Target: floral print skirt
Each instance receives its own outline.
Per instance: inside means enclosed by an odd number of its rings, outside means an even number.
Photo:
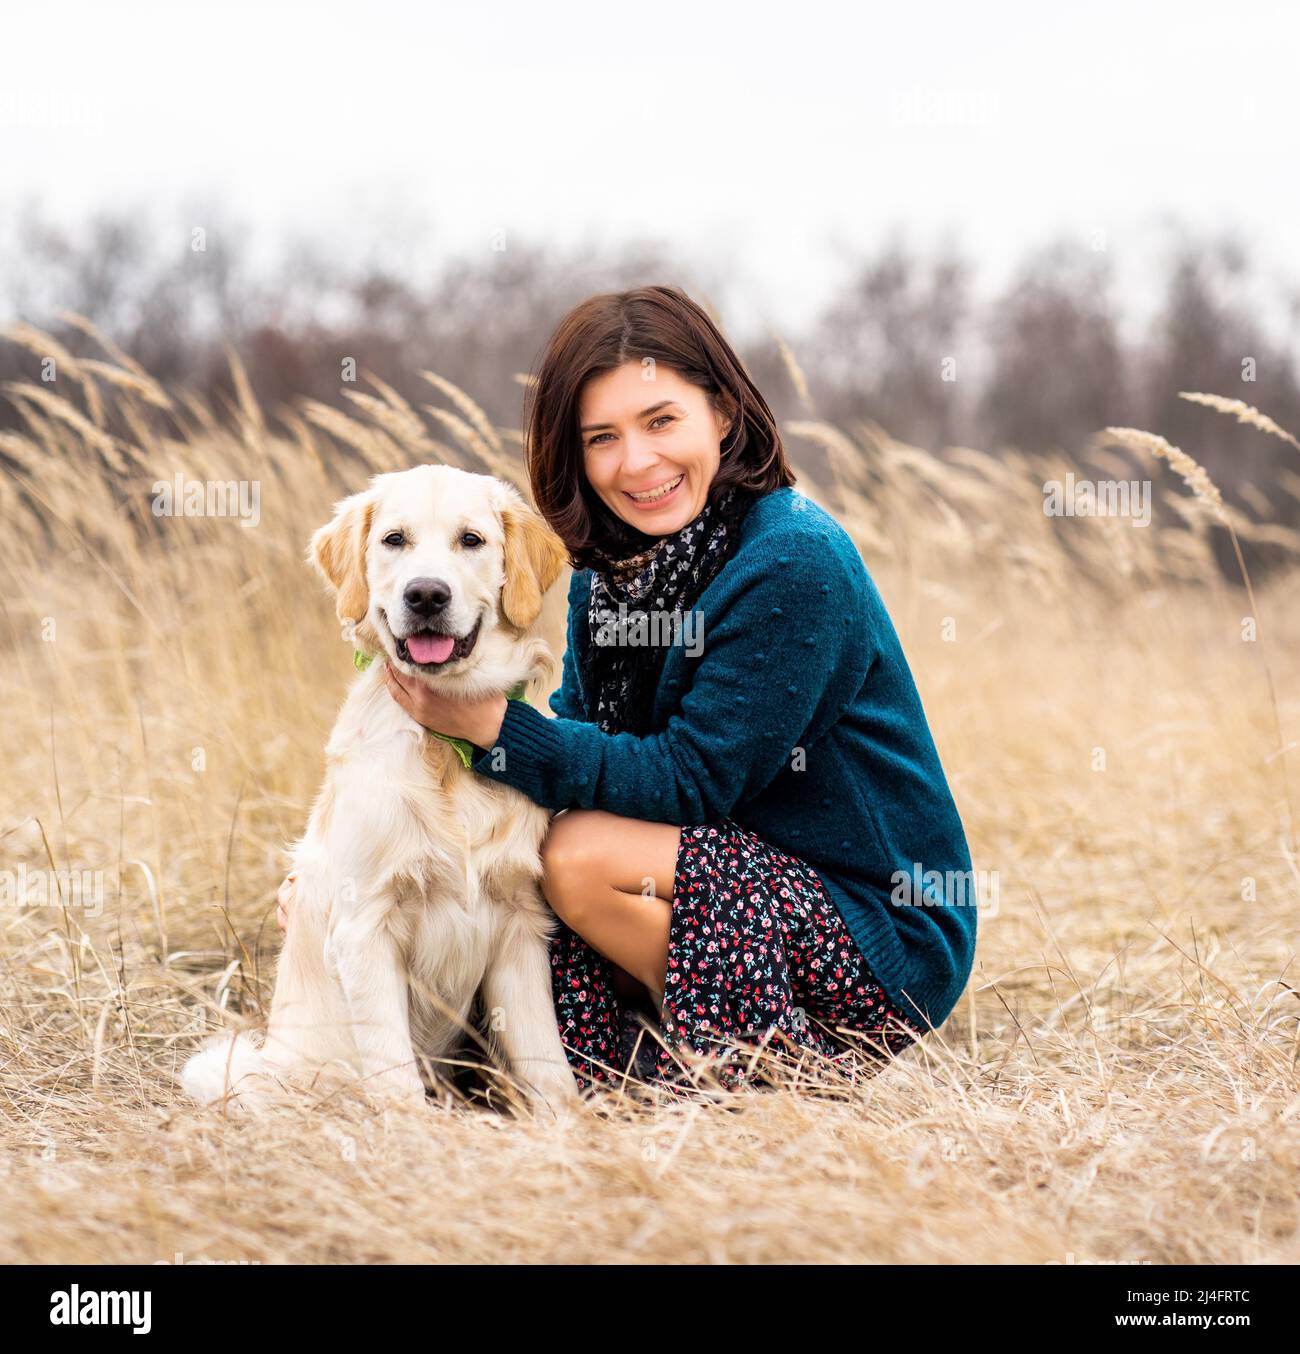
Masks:
[[[638,1081],[686,1087],[698,1083],[700,1068],[711,1068],[721,1086],[731,1089],[763,1080],[754,1052],[762,1045],[765,1059],[795,1057],[808,1049],[846,1068],[876,1071],[926,1032],[893,1008],[867,965],[817,874],[805,863],[777,849],[729,819],[682,828],[675,872],[665,986],[660,1019],[621,1003],[614,986],[614,965],[561,920],[550,947],[553,996],[562,1041],[580,1089]]]

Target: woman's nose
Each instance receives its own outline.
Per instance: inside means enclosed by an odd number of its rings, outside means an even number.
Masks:
[[[642,439],[639,434],[634,433],[629,435],[626,441],[623,468],[625,478],[632,478],[656,464],[658,457],[648,440]]]

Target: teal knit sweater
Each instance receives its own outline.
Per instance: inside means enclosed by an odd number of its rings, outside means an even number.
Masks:
[[[968,844],[912,676],[886,608],[851,537],[831,515],[793,488],[781,488],[761,496],[742,519],[736,550],[699,598],[695,631],[668,647],[647,736],[606,733],[587,719],[581,676],[591,570],[572,573],[562,684],[550,699],[553,720],[525,701],[509,701],[497,744],[473,757],[472,768],[551,809],[593,808],[636,819],[688,826],[726,817],[815,869],[877,980],[899,1013],[935,1029],[955,1006],[971,971],[977,933]]]

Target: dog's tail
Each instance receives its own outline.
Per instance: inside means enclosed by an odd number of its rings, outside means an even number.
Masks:
[[[180,1083],[185,1092],[200,1105],[207,1105],[230,1095],[236,1103],[261,1101],[272,1084],[268,1074],[270,1069],[262,1052],[247,1035],[227,1032],[209,1040],[187,1060],[180,1073]]]

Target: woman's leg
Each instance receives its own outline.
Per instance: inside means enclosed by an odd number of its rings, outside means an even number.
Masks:
[[[779,874],[771,871],[767,845],[729,819],[683,829],[672,916],[671,963],[662,1025],[666,1047],[659,1051],[659,1077],[674,1079],[674,1053],[690,1049],[711,1064],[720,1085],[736,1088],[747,1081],[752,1048],[764,1040],[797,1042],[800,1018],[792,997],[778,909]]]
[[[667,961],[672,895],[680,834],[678,826],[631,819],[598,810],[571,809],[555,817],[542,847],[543,892],[558,917],[593,947],[659,998],[663,991]]]
[[[750,1070],[751,1055],[743,1048],[767,1041],[773,1055],[796,1054],[803,1048],[832,1059],[847,1047],[831,1027],[838,1025],[875,1035],[895,1016],[813,869],[730,820],[682,828],[671,912],[670,953],[662,1025],[665,1046],[658,1054],[658,1076],[672,1080],[675,1055],[687,1046],[706,1056],[723,1086],[768,1081],[763,1064]]]

